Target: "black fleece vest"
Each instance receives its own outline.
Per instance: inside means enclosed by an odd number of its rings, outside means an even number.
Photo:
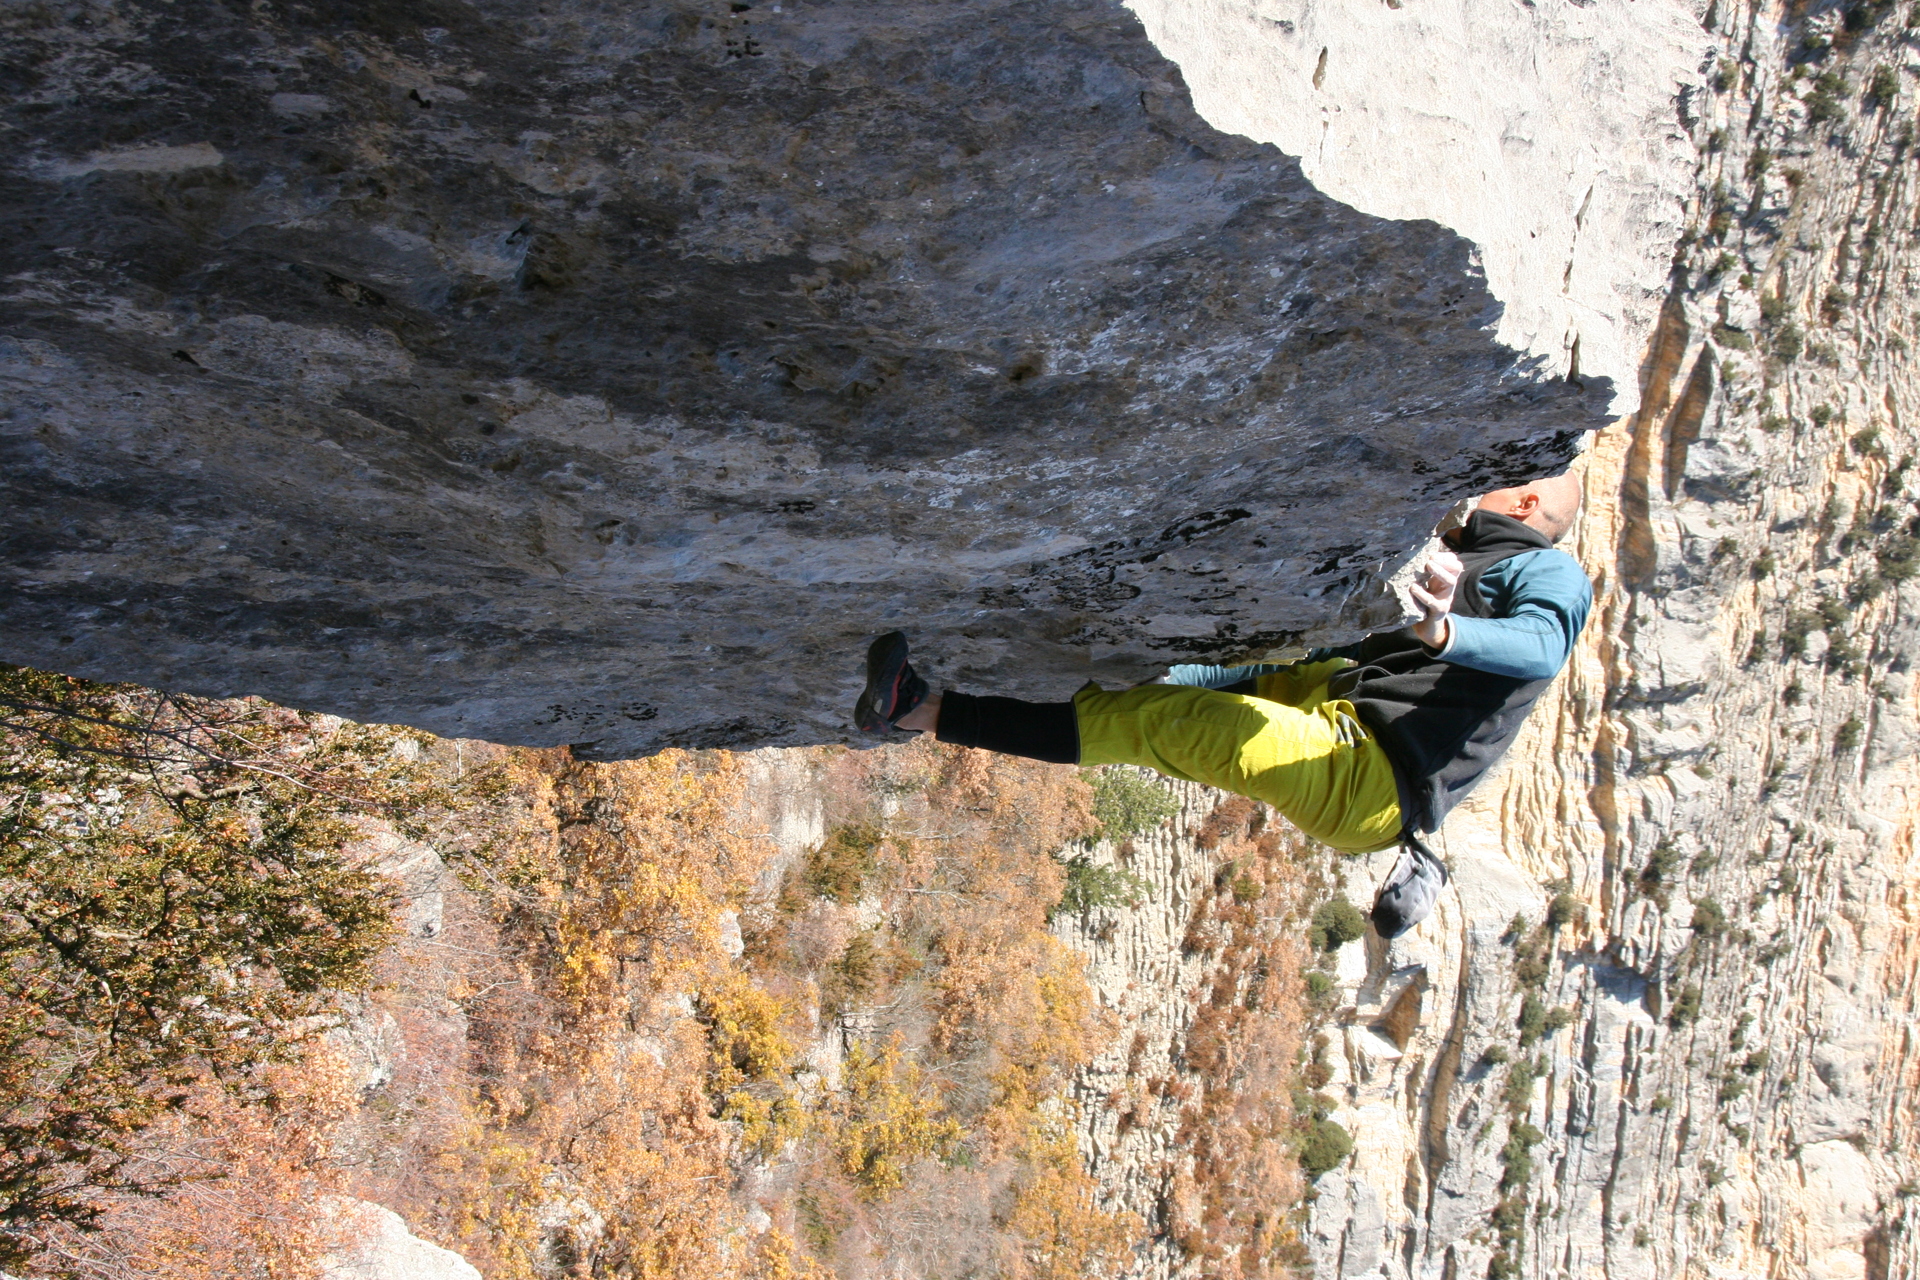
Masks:
[[[1368,637],[1361,645],[1357,666],[1338,673],[1329,683],[1329,694],[1352,701],[1361,720],[1374,733],[1394,767],[1406,833],[1430,833],[1499,759],[1551,679],[1525,680],[1456,665],[1435,657],[1409,628]],[[1475,618],[1491,616],[1478,582],[1487,569],[1511,556],[1553,546],[1547,537],[1512,517],[1477,510],[1446,540],[1464,564],[1451,607],[1454,613]]]

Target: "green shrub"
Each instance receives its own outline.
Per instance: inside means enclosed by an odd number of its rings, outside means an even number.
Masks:
[[[1866,91],[1866,98],[1875,110],[1885,110],[1892,106],[1897,98],[1899,84],[1897,72],[1891,66],[1883,64],[1875,68]]]
[[[1862,740],[1864,725],[1858,716],[1850,716],[1839,728],[1836,734],[1835,743],[1836,750],[1845,752],[1856,748]]]
[[[1668,1019],[1670,1027],[1677,1029],[1696,1021],[1700,1013],[1702,1005],[1702,991],[1697,985],[1689,985],[1682,988],[1675,1000]]]
[[[1795,610],[1789,614],[1783,625],[1780,637],[1780,645],[1783,658],[1790,660],[1799,658],[1805,654],[1809,637],[1816,628],[1818,616],[1806,610]]]
[[[1816,125],[1839,119],[1844,113],[1842,102],[1848,88],[1846,81],[1838,72],[1828,71],[1815,78],[1813,90],[1805,100],[1808,111],[1809,123]]]
[[[1871,30],[1897,7],[1897,0],[1854,0],[1842,13],[1842,27],[1849,33],[1856,34]]]
[[[1549,905],[1547,916],[1547,922],[1550,927],[1557,929],[1571,923],[1576,922],[1584,917],[1585,911],[1584,905],[1579,899],[1568,893],[1561,893],[1556,896]]]
[[[1149,774],[1128,767],[1112,766],[1081,771],[1093,791],[1092,811],[1104,838],[1119,841],[1153,830],[1179,812],[1181,802]]]
[[[1907,476],[1915,462],[1914,455],[1906,454],[1894,466],[1889,469],[1883,481],[1883,493],[1889,497],[1898,497],[1904,488]]]
[[[1075,915],[1103,908],[1133,908],[1147,900],[1150,884],[1136,875],[1118,867],[1093,865],[1087,854],[1082,853],[1064,860],[1067,874],[1061,898],[1049,914],[1050,919],[1061,914]]]
[[[1521,1121],[1512,1126],[1499,1157],[1505,1169],[1499,1186],[1504,1191],[1524,1187],[1531,1179],[1533,1169],[1530,1149],[1544,1140],[1545,1135],[1529,1122]]]
[[[1673,1097],[1665,1093],[1661,1093],[1650,1103],[1649,1110],[1655,1113],[1664,1113],[1672,1110],[1674,1103]]]
[[[1503,1090],[1502,1101],[1510,1113],[1521,1114],[1530,1106],[1535,1082],[1544,1072],[1544,1066],[1538,1060],[1523,1057],[1512,1064]]]
[[[1363,936],[1367,926],[1366,917],[1350,902],[1342,897],[1322,904],[1313,914],[1309,938],[1316,950],[1329,951]]]
[[[1310,1177],[1317,1177],[1339,1166],[1353,1151],[1353,1141],[1351,1136],[1340,1124],[1325,1118],[1312,1121],[1301,1141],[1299,1155],[1302,1166]]]
[[[1524,1196],[1503,1197],[1490,1213],[1490,1223],[1506,1238],[1517,1240],[1524,1230],[1527,1205]]]
[[[1705,239],[1716,242],[1722,240],[1732,225],[1733,207],[1728,198],[1724,182],[1717,185],[1711,211],[1705,230]],[[1723,254],[1728,266],[1732,265],[1731,254]]]
[[[1310,970],[1306,973],[1305,981],[1310,997],[1317,1002],[1324,1002],[1334,990],[1334,983],[1329,975],[1319,970]]]
[[[866,879],[875,869],[878,849],[883,839],[881,830],[872,824],[860,823],[835,828],[819,846],[809,852],[806,859],[805,882],[816,894],[844,904],[860,899]]]
[[[1652,851],[1639,876],[1639,882],[1644,890],[1651,892],[1671,883],[1681,861],[1681,854],[1669,843],[1663,840]]]
[[[1488,1280],[1518,1280],[1524,1274],[1520,1257],[1524,1245],[1527,1199],[1523,1192],[1502,1198],[1495,1206],[1490,1220],[1496,1231],[1501,1248],[1489,1259],[1485,1274]]]
[[[1517,1022],[1521,1048],[1527,1048],[1537,1042],[1545,1031],[1547,1009],[1542,999],[1530,991],[1524,998]]]
[[[1805,352],[1805,334],[1797,324],[1788,322],[1775,333],[1772,346],[1774,354],[1784,360],[1791,361],[1796,360]]]
[[[1713,899],[1702,899],[1696,903],[1691,921],[1691,928],[1699,935],[1710,938],[1716,938],[1726,931],[1726,916],[1723,908]]]
[[[1890,540],[1877,551],[1880,576],[1890,583],[1898,583],[1910,580],[1920,573],[1920,539],[1904,534]]]

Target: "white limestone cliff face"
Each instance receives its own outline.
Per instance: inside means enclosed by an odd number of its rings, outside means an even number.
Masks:
[[[1322,1179],[1312,1215],[1317,1276],[1394,1276],[1793,1276],[1879,1280],[1918,1274],[1915,1141],[1916,817],[1920,817],[1913,576],[1920,385],[1914,375],[1914,54],[1907,29],[1869,9],[1781,24],[1774,9],[1720,6],[1714,90],[1693,122],[1701,164],[1679,279],[1647,351],[1641,411],[1602,436],[1582,465],[1590,509],[1574,547],[1597,581],[1601,601],[1574,662],[1514,748],[1508,769],[1455,814],[1441,840],[1459,885],[1431,924],[1375,959],[1374,973],[1416,970],[1429,985],[1423,1022],[1396,1062],[1367,1055],[1368,1013],[1357,1001],[1335,1087],[1359,1146],[1349,1167]],[[1517,912],[1536,927],[1561,889],[1569,907],[1530,989],[1508,923]],[[1569,1017],[1523,1050],[1518,1026],[1527,992]],[[1516,1135],[1533,1139],[1523,1179],[1501,1157]],[[1521,1098],[1506,1086],[1522,1061],[1542,1070]]]
[[[1169,783],[1181,810],[1162,827],[1129,841],[1123,857],[1106,841],[1092,853],[1097,864],[1121,866],[1150,886],[1143,903],[1130,909],[1104,909],[1057,918],[1054,930],[1086,958],[1088,980],[1099,1006],[1114,1016],[1119,1032],[1076,1076],[1072,1096],[1079,1109],[1081,1151],[1111,1205],[1138,1213],[1151,1234],[1137,1246],[1128,1277],[1187,1276],[1195,1271],[1177,1236],[1191,1228],[1196,1159],[1188,1107],[1204,1083],[1185,1055],[1194,1023],[1219,964],[1213,948],[1193,945],[1189,931],[1214,894],[1218,856],[1199,847],[1195,836],[1226,794],[1193,784]],[[1287,1186],[1271,1192],[1276,1201],[1291,1193]]]
[[[1377,0],[1129,0],[1157,46],[1180,65],[1200,113],[1218,128],[1279,146],[1317,187],[1342,201],[1385,218],[1430,220],[1473,241],[1492,293],[1505,306],[1496,329],[1502,342],[1540,358],[1554,374],[1613,378],[1616,414],[1635,409],[1638,362],[1659,306],[1695,174],[1695,147],[1681,116],[1698,94],[1712,37],[1699,24],[1704,5],[1693,0],[1553,0],[1524,4]]]
[[[1203,7],[1139,4],[1151,32],[1182,62],[1202,109],[1260,138],[1291,138],[1311,176],[1364,207],[1473,226],[1511,324],[1533,315],[1575,316],[1585,368],[1597,313],[1618,317],[1608,358],[1641,369],[1636,409],[1581,462],[1590,508],[1573,548],[1596,578],[1601,602],[1578,655],[1498,776],[1453,817],[1439,842],[1458,878],[1431,922],[1409,939],[1342,959],[1326,1091],[1356,1142],[1353,1158],[1318,1181],[1306,1232],[1317,1278],[1803,1276],[1871,1280],[1920,1274],[1920,1160],[1912,1111],[1920,1082],[1915,834],[1920,798],[1914,639],[1915,459],[1913,93],[1920,57],[1884,5],[1802,12],[1726,4],[1688,31],[1684,12],[1637,5],[1609,31],[1585,25],[1606,8]],[[1669,55],[1612,72],[1623,82],[1703,68],[1695,93],[1624,100],[1591,131],[1633,142],[1593,185],[1621,220],[1602,233],[1640,244],[1639,267],[1602,289],[1574,255],[1550,274],[1510,233],[1566,220],[1565,161],[1524,128],[1527,93],[1582,77],[1647,38]],[[1521,31],[1584,31],[1586,50],[1552,49],[1526,74],[1493,74]],[[1151,964],[1127,971],[1143,1020],[1193,1018],[1194,999],[1143,990]],[[1394,25],[1452,34],[1447,75],[1393,38]],[[1325,865],[1350,898],[1365,901],[1386,857]],[[1193,1259],[1143,1256],[1140,1276],[1199,1274]],[[1119,1156],[1115,1188],[1138,1175],[1090,1125],[1091,1152]],[[1532,1044],[1520,1027],[1530,997],[1545,1017]],[[1089,942],[1098,975],[1124,956]],[[1676,239],[1681,276],[1666,288]],[[1342,66],[1380,73],[1342,82]]]
[[[319,1262],[321,1280],[481,1280],[481,1273],[457,1253],[416,1237],[399,1214],[381,1205],[348,1197],[336,1197],[331,1209],[345,1224],[352,1241]]]

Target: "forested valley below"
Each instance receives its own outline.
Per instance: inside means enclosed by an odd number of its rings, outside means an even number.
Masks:
[[[1251,803],[1214,796],[1190,815],[1213,870],[1180,949],[1216,967],[1175,1061],[1141,1062],[1147,1037],[1097,1000],[1070,937],[1141,908],[1155,886],[1126,869],[1135,839],[1189,818],[1180,797],[1141,771],[1061,767],[922,743],[873,751],[679,752],[608,764],[294,712],[260,701],[179,697],[10,668],[1,677],[6,808],[1,843],[0,1264],[27,1276],[321,1276],[355,1248],[377,1203],[492,1277],[886,1274],[1078,1277],[1110,1270],[1156,1232],[1179,1254],[1257,1276],[1301,1262],[1302,1166],[1329,1168],[1352,1144],[1311,1091],[1327,1080],[1300,1036],[1333,984],[1301,942],[1311,932],[1323,958],[1363,927],[1352,905],[1310,902],[1311,858]],[[1089,1171],[1078,1136],[1091,1106],[1122,1127],[1172,1117],[1186,1156],[1142,1214]],[[1100,1051],[1130,1059],[1127,1086],[1099,1099],[1072,1086]],[[781,789],[813,825],[782,839]]]

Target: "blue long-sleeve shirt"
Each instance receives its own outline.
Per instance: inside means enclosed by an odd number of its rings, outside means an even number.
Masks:
[[[1594,603],[1591,583],[1577,561],[1558,549],[1539,549],[1515,554],[1489,567],[1479,578],[1479,589],[1494,616],[1482,618],[1451,614],[1449,642],[1437,655],[1449,663],[1526,680],[1552,678],[1566,662]],[[1283,665],[1216,666],[1186,663],[1169,669],[1168,683],[1219,688],[1284,669]],[[1310,663],[1337,657],[1358,658],[1359,645],[1313,649],[1301,662]]]
[[[1517,553],[1489,567],[1479,578],[1479,589],[1493,616],[1481,618],[1450,614],[1450,638],[1438,655],[1449,663],[1528,680],[1552,678],[1565,664],[1592,608],[1593,594],[1589,579],[1574,558],[1554,548]]]

